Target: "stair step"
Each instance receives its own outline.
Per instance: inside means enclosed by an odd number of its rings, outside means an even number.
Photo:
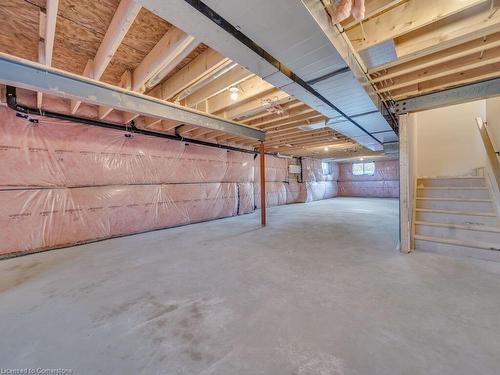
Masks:
[[[485,187],[417,187],[417,197],[428,198],[448,198],[471,199],[490,199],[489,189]]]
[[[495,244],[500,248],[500,228],[477,225],[461,225],[444,223],[428,222],[417,221],[415,224],[415,233],[418,235],[429,237],[443,238],[452,240],[465,241],[470,241],[482,243]]]
[[[467,242],[460,240],[455,240],[440,238],[429,236],[415,235],[415,249],[419,251],[425,251],[454,256],[465,257],[470,257],[478,259],[494,261],[500,262],[500,248],[496,245],[487,243],[473,242]]]
[[[486,181],[484,177],[480,176],[469,176],[465,177],[447,177],[425,178],[419,178],[417,182],[417,187],[486,187]]]
[[[493,213],[466,212],[443,210],[427,209],[417,208],[415,214],[415,221],[434,222],[438,222],[454,224],[471,225],[498,226],[498,217]]]
[[[416,208],[423,208],[441,210],[468,212],[482,212],[493,213],[495,209],[492,199],[474,199],[452,198],[432,198],[416,197]]]

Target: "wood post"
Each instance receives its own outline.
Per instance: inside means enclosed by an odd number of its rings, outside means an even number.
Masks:
[[[264,226],[266,225],[266,199],[265,176],[265,161],[264,144],[261,140],[259,148],[260,156],[260,186],[261,192],[260,190],[261,208],[261,225]]]

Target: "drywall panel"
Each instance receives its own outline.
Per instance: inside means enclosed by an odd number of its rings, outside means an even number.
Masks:
[[[485,100],[473,102],[410,114],[410,118],[415,117],[412,121],[416,121],[416,132],[417,142],[416,146],[418,150],[417,159],[417,176],[423,177],[452,176],[471,175],[475,173],[475,168],[484,167],[486,158],[483,144],[475,121],[476,117],[486,118],[486,104]]]

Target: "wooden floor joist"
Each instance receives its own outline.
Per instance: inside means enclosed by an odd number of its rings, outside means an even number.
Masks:
[[[57,1],[44,2],[17,0],[8,1],[0,8],[5,30],[13,30],[2,37],[0,52],[43,63],[68,72],[147,95],[154,98],[215,115],[266,133],[266,144],[281,150],[289,144],[308,141],[329,142],[333,134],[342,145],[353,145],[348,139],[328,129],[311,130],[307,125],[318,127],[327,119],[318,112],[229,59],[143,7],[140,1],[129,0],[99,3],[87,0],[77,2]],[[388,102],[447,89],[459,85],[500,77],[500,5],[497,0],[366,0],[366,16],[361,22],[348,18],[341,24],[356,51],[370,52],[371,47],[379,48],[381,42],[392,41],[396,58],[379,66],[369,66],[370,86],[377,88],[379,96]],[[143,113],[126,111],[122,113],[107,105],[85,102],[85,106],[94,105],[99,120],[122,118],[123,123],[135,120],[147,127],[165,129],[170,132],[182,123]],[[226,143],[234,142],[251,147],[258,145],[253,141],[215,129],[207,129],[195,126],[180,127],[180,135]],[[82,101],[72,99],[68,112],[78,115]],[[304,152],[313,148],[300,146],[294,149]],[[43,108],[42,94],[38,94],[38,105]],[[18,35],[23,37],[23,43],[15,42]],[[37,22],[22,22],[26,18]],[[57,12],[52,11],[58,2]]]

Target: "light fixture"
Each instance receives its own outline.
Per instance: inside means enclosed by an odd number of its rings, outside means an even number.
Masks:
[[[363,161],[365,159],[362,157],[360,157],[360,161]]]
[[[230,96],[231,100],[236,101],[238,99],[239,95],[239,91],[238,87],[234,86],[233,86],[229,88]]]
[[[324,151],[328,151],[330,149],[328,147],[324,147]]]

